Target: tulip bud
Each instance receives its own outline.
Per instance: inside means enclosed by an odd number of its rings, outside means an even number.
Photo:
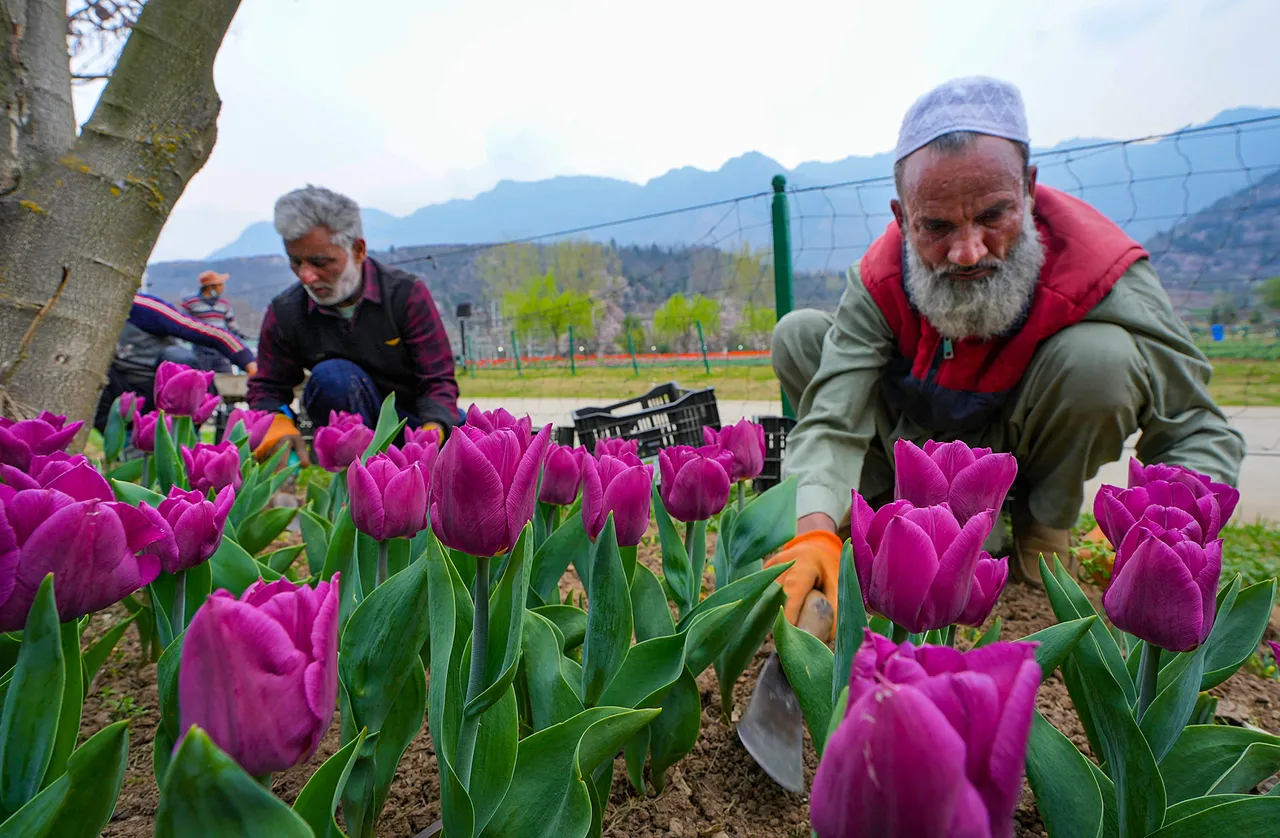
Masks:
[[[500,428],[487,432],[469,424],[458,427],[449,437],[438,457],[430,488],[430,518],[433,532],[446,546],[472,556],[491,557],[507,552],[515,545],[523,528],[532,518],[536,501],[536,482],[550,434],[550,425],[544,426],[532,440],[519,426]]]
[[[126,425],[130,424],[140,415],[144,408],[146,403],[146,399],[135,392],[130,391],[120,394],[119,413]]]
[[[1127,534],[1117,550],[1110,584],[1102,599],[1106,613],[1115,626],[1155,646],[1174,652],[1189,652],[1204,643],[1212,629],[1216,612],[1216,594],[1222,566],[1222,541],[1215,540],[1202,545],[1181,529],[1167,529],[1149,518],[1143,518]]]
[[[1240,494],[1237,489],[1229,485],[1212,481],[1208,476],[1180,466],[1154,464],[1143,467],[1134,457],[1129,460],[1129,487],[1133,488],[1146,485],[1153,481],[1161,481],[1185,485],[1199,501],[1206,494],[1212,495],[1217,499],[1221,515],[1221,524],[1225,525],[1231,518],[1238,503]]]
[[[220,490],[213,501],[207,500],[204,493],[197,491],[185,491],[174,485],[166,499],[159,504],[158,511],[172,529],[175,547],[171,556],[157,551],[165,572],[173,574],[195,567],[210,559],[220,546],[227,517],[235,499],[235,490],[229,485]]]
[[[385,453],[398,467],[403,468],[416,463],[421,471],[424,480],[428,488],[436,459],[439,454],[439,446],[434,442],[423,443],[416,440],[411,442],[406,435],[406,442],[401,448],[390,444]]]
[[[432,447],[438,450],[441,440],[441,431],[434,427],[416,429],[408,428],[404,429],[404,439],[405,445],[417,445],[425,448]]]
[[[620,438],[598,438],[594,450],[594,457],[599,458],[605,455],[617,457],[627,454],[638,457],[639,445],[638,440],[631,440]]]
[[[540,502],[562,506],[572,505],[577,498],[579,485],[581,479],[585,449],[550,444],[546,455],[538,497]]]
[[[201,493],[207,493],[210,489],[218,491],[228,486],[238,489],[242,483],[241,466],[239,452],[235,445],[227,439],[216,445],[200,443],[192,449],[182,445],[181,453],[192,489]]]
[[[226,426],[228,430],[233,429],[237,422],[243,422],[247,437],[248,445],[250,450],[255,450],[260,447],[277,414],[273,411],[267,411],[236,408],[228,417]]]
[[[718,432],[710,427],[703,427],[704,443],[709,446],[718,445],[731,453],[733,460],[730,476],[731,482],[735,482],[753,479],[759,476],[763,469],[766,446],[764,428],[743,418],[737,423],[724,428]]]
[[[964,611],[956,622],[963,625],[979,627],[984,624],[998,600],[1006,584],[1009,572],[1007,558],[994,559],[984,551],[979,554],[970,596]]]
[[[427,488],[421,470],[416,463],[400,467],[387,455],[378,455],[369,460],[367,467],[356,458],[349,467],[347,475],[352,518],[357,528],[379,542],[395,538],[411,538],[427,527]]]
[[[971,448],[963,442],[940,443],[927,441],[923,450],[908,441],[900,439],[895,444],[895,500],[909,500],[916,508],[947,503],[962,525],[975,515],[986,510],[995,510],[998,514],[1017,475],[1017,464],[1013,454],[995,453],[985,448]]]
[[[156,425],[161,415],[158,411],[138,416],[133,429],[133,446],[145,453],[153,453],[155,449],[155,441]],[[173,425],[173,420],[171,416],[165,415],[164,420],[167,429],[172,435]]]
[[[62,451],[68,446],[85,423],[81,422],[66,423],[66,417],[44,411],[35,419],[16,421],[0,416],[0,463],[4,463],[25,471],[30,467],[31,458],[37,455],[46,455]]]
[[[177,363],[165,361],[157,369],[154,388],[156,407],[168,415],[191,417],[198,427],[211,416],[220,402],[219,396],[210,392],[215,375],[214,371],[202,371]]]
[[[598,459],[588,456],[582,459],[582,514],[584,525],[590,539],[594,541],[604,528],[610,513],[614,515],[618,545],[623,546],[638,546],[649,525],[653,472],[652,465],[645,465],[634,455],[619,457],[604,455]]]
[[[153,582],[160,570],[159,560],[145,552],[149,544],[164,537],[168,528],[158,512],[148,507],[136,508],[115,501],[81,500],[54,489],[14,490],[7,486],[0,494],[0,632],[21,631],[40,583],[50,571],[55,575],[55,596],[60,620],[64,622],[98,611]]]
[[[360,416],[344,412],[331,411],[329,424],[316,430],[314,437],[313,444],[318,464],[327,471],[334,473],[346,470],[352,461],[362,456],[374,437],[374,430],[366,426]]]
[[[826,744],[811,793],[811,822],[820,837],[893,838],[984,836],[1011,838],[1041,673],[1034,657],[1035,643],[997,643],[965,653],[946,647],[913,648],[908,642],[898,646],[866,630],[864,644],[854,657],[846,715]]]
[[[238,600],[224,589],[214,593],[195,614],[185,635],[179,673],[180,728],[185,732],[196,724],[249,774],[258,776],[286,770],[311,758],[330,725],[337,703],[338,678],[337,665],[340,573],[329,582],[319,582],[314,589],[282,579],[271,583],[254,582]]]
[[[730,487],[729,476],[733,468],[733,455],[718,446],[708,446],[698,449],[687,446],[674,446],[659,450],[660,481],[659,494],[664,506],[674,519],[686,522],[706,520],[722,511],[728,500]]]
[[[992,529],[995,511],[990,509],[977,513],[962,526],[946,504],[919,508],[905,500],[896,501],[874,512],[860,494],[854,491],[850,541],[864,601],[868,607],[914,633],[944,628],[958,621],[967,608],[982,545]]]

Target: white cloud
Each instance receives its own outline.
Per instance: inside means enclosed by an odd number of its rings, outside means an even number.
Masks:
[[[949,77],[980,72],[1009,79],[1022,87],[1035,143],[1045,145],[1078,136],[1133,136],[1173,129],[1239,105],[1280,105],[1280,55],[1269,42],[1280,23],[1280,5],[1271,0],[1089,0],[1073,3],[990,2],[976,6],[940,0],[893,4],[850,0],[793,0],[788,4],[750,0],[652,0],[646,3],[569,0],[420,3],[368,0],[359,5],[332,0],[244,0],[214,69],[223,104],[216,151],[179,202],[154,258],[198,257],[234,237],[245,224],[268,217],[275,196],[304,182],[322,182],[387,211],[403,213],[428,203],[474,195],[503,178],[529,180],[560,174],[600,174],[642,181],[684,164],[712,168],[747,150],[759,150],[788,165],[882,151],[892,147],[902,112],[924,90]],[[77,95],[85,117],[95,92]]]

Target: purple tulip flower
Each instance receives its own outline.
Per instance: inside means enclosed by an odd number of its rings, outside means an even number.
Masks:
[[[739,422],[717,431],[709,427],[703,426],[704,443],[709,446],[718,445],[732,454],[733,463],[730,475],[731,482],[750,480],[759,476],[763,469],[766,446],[764,428],[743,418]]]
[[[466,424],[486,433],[505,428],[521,429],[525,435],[532,438],[532,419],[527,415],[518,419],[502,407],[492,411],[482,411],[473,403],[469,408],[466,415]]]
[[[357,528],[379,542],[397,538],[411,538],[427,527],[427,487],[420,467],[415,463],[400,467],[387,454],[371,457],[366,468],[357,457],[348,468],[347,476],[352,518]]]
[[[675,446],[659,450],[660,487],[659,494],[664,506],[673,518],[685,522],[706,520],[722,511],[729,498],[730,476],[733,469],[733,454],[717,446],[706,446],[696,449],[689,446]]]
[[[1212,629],[1216,613],[1216,595],[1222,567],[1222,540],[1214,540],[1202,545],[1183,529],[1166,528],[1149,518],[1142,518],[1127,534],[1117,550],[1110,584],[1103,598],[1104,609],[1115,626],[1155,646],[1174,652],[1187,652],[1195,649],[1207,639]]]
[[[390,444],[385,453],[398,467],[405,468],[413,464],[417,464],[421,472],[426,485],[429,490],[432,472],[440,450],[437,444],[433,442],[423,443],[406,439],[405,445],[398,447]]]
[[[1208,493],[1217,498],[1221,514],[1221,524],[1225,525],[1231,518],[1238,503],[1240,494],[1237,489],[1229,485],[1212,481],[1208,476],[1180,466],[1154,464],[1143,467],[1134,457],[1129,460],[1129,487],[1133,488],[1146,485],[1153,481],[1161,481],[1186,485],[1198,500]]]
[[[437,427],[416,429],[408,428],[404,429],[404,439],[405,445],[417,445],[423,447],[433,447],[438,450],[440,446],[441,436],[441,432]]]
[[[247,437],[248,445],[250,450],[255,450],[260,447],[277,414],[276,412],[270,411],[235,408],[228,417],[226,426],[229,431],[234,428],[237,422],[243,422]]]
[[[195,567],[209,560],[218,549],[222,541],[225,522],[235,499],[235,490],[229,485],[220,490],[213,501],[207,500],[204,493],[197,491],[185,491],[175,485],[158,507],[158,511],[170,526],[173,534],[172,553],[160,546],[154,551],[160,559],[163,571],[173,574]]]
[[[946,647],[913,648],[908,642],[899,646],[866,630],[866,638],[853,663],[846,714],[824,749],[811,794],[811,822],[819,836],[849,838],[980,838],[1012,838],[1041,671],[1034,657],[1035,643],[997,643],[965,653]]]
[[[32,457],[63,451],[83,426],[84,422],[66,423],[66,417],[44,411],[35,419],[15,421],[0,416],[0,463],[4,463],[25,471],[30,467]]]
[[[201,493],[206,493],[210,490],[220,491],[228,486],[238,490],[242,482],[240,452],[230,439],[216,445],[200,443],[192,449],[182,445],[181,453],[192,489]]]
[[[984,510],[1000,510],[1017,474],[1017,462],[1012,454],[994,452],[985,448],[971,448],[963,442],[938,443],[929,440],[922,449],[901,438],[895,444],[895,500],[909,500],[914,506],[923,507],[947,503],[961,524]]]
[[[156,427],[161,415],[158,411],[141,415],[137,418],[133,430],[133,446],[145,453],[153,453],[155,449],[155,441]],[[166,415],[164,420],[167,429],[172,436],[173,424],[173,418]]]
[[[582,462],[582,514],[584,525],[590,539],[594,541],[604,528],[609,514],[613,513],[619,546],[637,546],[649,527],[653,473],[652,465],[644,465],[634,454],[617,457],[605,455],[597,459],[586,455]]]
[[[53,572],[59,619],[64,622],[101,610],[154,581],[160,570],[160,562],[145,550],[151,543],[164,538],[168,528],[159,513],[149,507],[135,508],[123,503],[94,499],[80,500],[55,488],[15,491],[6,485],[0,493],[0,632],[21,631],[39,586],[48,573]],[[69,471],[60,480],[74,476]]]
[[[994,559],[984,550],[979,555],[969,599],[964,611],[956,622],[960,624],[980,628],[986,621],[997,602],[1006,584],[1009,572],[1007,558]]]
[[[1280,663],[1280,644],[1275,641],[1269,641],[1268,642],[1272,652],[1274,660],[1278,663]]]
[[[549,444],[547,450],[538,497],[540,502],[562,506],[572,505],[577,498],[579,486],[582,478],[583,459],[587,456],[585,449]]]
[[[221,400],[219,396],[210,392],[215,375],[214,371],[202,371],[177,363],[165,361],[157,369],[154,388],[156,408],[171,416],[192,418],[194,425],[203,424],[216,410]]]
[[[544,426],[532,440],[519,426],[499,428],[489,432],[470,424],[460,426],[451,433],[437,460],[430,488],[430,522],[435,535],[448,547],[475,557],[492,557],[509,551],[516,543],[524,526],[532,519],[536,500],[536,483],[550,435],[550,424]]]
[[[864,601],[868,607],[914,633],[944,628],[956,622],[966,612],[982,547],[992,528],[996,512],[990,508],[974,515],[962,526],[946,504],[919,508],[906,500],[895,501],[874,512],[864,498],[855,491],[853,497],[851,544]]]
[[[108,482],[83,454],[73,457],[60,453],[52,455],[39,455],[33,457],[30,472],[25,473],[9,465],[0,465],[0,475],[6,485],[16,491],[36,489],[54,489],[79,501],[96,500],[109,502],[115,500],[114,494]]]
[[[248,773],[257,776],[284,771],[311,758],[329,727],[337,704],[338,677],[337,666],[340,574],[334,574],[331,581],[318,583],[314,589],[285,580],[251,585],[238,600],[225,590],[216,591],[195,614],[185,635],[179,674],[180,727],[184,732],[197,724]]]
[[[338,411],[331,411],[328,424],[316,430],[313,443],[318,465],[327,471],[333,473],[345,471],[353,460],[360,458],[373,440],[375,433],[374,429],[367,427],[359,415]]]
[[[1208,493],[1197,500],[1184,484],[1154,481],[1143,486],[1125,489],[1103,484],[1095,498],[1094,512],[1100,529],[1112,545],[1120,545],[1139,521],[1145,518],[1158,524],[1162,529],[1179,529],[1190,539],[1203,544],[1216,538],[1221,528],[1221,514],[1217,499]]]
[[[598,438],[594,450],[594,457],[599,458],[605,455],[617,457],[627,454],[638,456],[639,444],[638,440],[630,440],[619,438]]]

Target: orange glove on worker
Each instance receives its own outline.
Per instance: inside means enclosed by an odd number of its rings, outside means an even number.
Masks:
[[[277,413],[274,418],[258,448],[254,450],[253,455],[260,462],[269,459],[282,444],[289,444],[293,446],[301,465],[306,466],[310,465],[310,461],[306,446],[299,430],[293,420],[284,413]]]
[[[786,594],[785,615],[790,624],[797,625],[806,596],[811,590],[818,589],[823,593],[835,611],[838,599],[838,575],[843,542],[834,532],[818,529],[798,535],[789,542],[773,557],[765,563],[765,568],[795,560],[794,564],[779,577],[778,581]],[[827,642],[834,639],[835,620],[833,617],[831,638],[819,638]]]

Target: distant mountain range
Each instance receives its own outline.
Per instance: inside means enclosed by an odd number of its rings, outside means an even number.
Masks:
[[[770,180],[783,173],[791,190],[792,241],[797,270],[839,270],[857,258],[889,221],[891,157],[888,153],[827,163],[803,163],[791,171],[762,154],[753,152],[732,159],[715,172],[687,167],[671,171],[642,185],[604,177],[574,176],[531,182],[504,181],[474,198],[429,205],[401,218],[370,207],[364,211],[365,235],[374,250],[438,243],[479,244],[542,236],[635,217],[641,220],[570,234],[623,245],[694,245],[767,247],[770,243],[769,208]],[[1241,108],[1223,112],[1210,121],[1159,140],[1122,143],[1092,138],[1073,139],[1034,153],[1040,169],[1040,182],[1077,193],[1124,227],[1134,237],[1143,241],[1190,218],[1201,210],[1280,169],[1280,109]],[[206,261],[281,253],[280,241],[269,222],[257,222]],[[703,207],[674,213],[680,207]]]

